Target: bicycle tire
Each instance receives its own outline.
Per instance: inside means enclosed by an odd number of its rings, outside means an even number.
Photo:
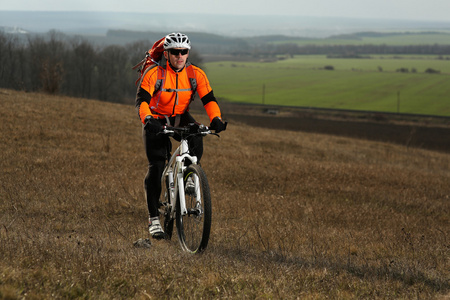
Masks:
[[[163,183],[164,188],[161,194],[161,198],[160,202],[162,207],[160,207],[160,213],[162,216],[163,220],[162,225],[163,223],[163,228],[165,235],[165,239],[170,240],[172,236],[173,230],[174,220],[171,216],[171,209],[169,209],[170,201],[168,194],[169,195],[170,191],[167,180],[164,180],[164,185]]]
[[[163,225],[165,235],[165,239],[170,240],[172,236],[173,229],[174,219],[170,217],[169,212],[168,210],[164,213],[163,220],[164,218]]]
[[[207,247],[210,235],[212,216],[211,199],[209,186],[206,175],[201,167],[196,164],[192,164],[185,169],[183,178],[185,190],[178,192],[183,192],[185,194],[187,214],[183,216],[180,211],[180,203],[179,199],[177,200],[176,219],[177,230],[180,243],[183,250],[192,253],[200,253]],[[191,191],[193,190],[192,185],[188,187],[188,183],[191,179],[195,184],[194,193]]]

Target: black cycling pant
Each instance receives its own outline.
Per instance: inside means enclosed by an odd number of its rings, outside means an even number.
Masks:
[[[164,168],[166,160],[170,159],[172,145],[170,139],[167,135],[148,132],[143,128],[143,140],[148,162],[148,171],[145,178],[144,183],[147,204],[150,217],[154,217],[159,215],[158,209],[159,205],[159,199],[161,192],[161,178]],[[190,154],[196,156],[199,162],[203,153],[203,141],[201,136],[197,136],[189,139],[188,142]],[[195,122],[194,118],[187,112],[181,115],[180,123],[180,127],[185,126],[191,123]],[[166,119],[158,119],[163,126],[167,123]],[[176,119],[173,117],[169,119],[172,127]]]

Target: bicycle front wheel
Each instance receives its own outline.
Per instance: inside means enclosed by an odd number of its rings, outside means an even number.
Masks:
[[[176,220],[177,230],[182,249],[188,252],[195,253],[203,251],[207,246],[210,234],[212,209],[211,208],[211,199],[209,185],[205,174],[203,170],[199,165],[192,164],[185,169],[183,180],[184,182],[184,191],[179,192],[185,194],[187,214],[181,215],[179,200],[177,201]]]

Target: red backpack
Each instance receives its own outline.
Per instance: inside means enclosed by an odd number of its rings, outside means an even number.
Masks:
[[[146,52],[146,55],[143,60],[141,60],[138,64],[133,67],[133,70],[138,69],[137,72],[140,73],[139,78],[135,81],[136,86],[140,81],[143,75],[148,68],[151,67],[158,65],[158,62],[161,58],[164,51],[164,47],[163,47],[165,39],[165,37],[164,37],[154,43],[151,49]]]

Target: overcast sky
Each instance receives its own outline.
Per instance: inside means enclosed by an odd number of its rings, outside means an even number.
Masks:
[[[76,0],[72,1],[56,0],[41,0],[37,1],[21,0],[0,0],[0,10],[24,10],[57,11],[104,11],[166,13],[191,13],[195,12],[200,13],[218,14],[265,15],[270,14],[308,16],[343,17],[385,19],[441,21],[450,21],[450,0],[274,0],[177,0],[161,1],[156,6],[157,1],[141,0]]]

